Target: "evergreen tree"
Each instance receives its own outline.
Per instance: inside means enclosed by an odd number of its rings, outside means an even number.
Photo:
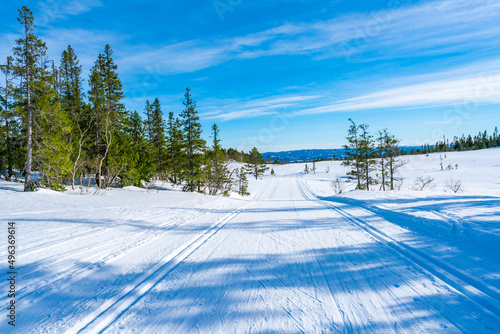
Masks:
[[[150,163],[151,145],[147,138],[145,126],[139,114],[135,111],[130,114],[128,121],[127,134],[128,142],[127,161],[128,161],[124,175],[123,185],[128,185],[130,184],[139,187],[143,186],[143,181],[149,181],[153,176],[155,172],[155,166]]]
[[[183,153],[184,160],[182,174],[186,184],[183,190],[193,192],[197,190],[201,192],[201,188],[203,176],[202,170],[203,158],[203,153],[205,146],[205,142],[201,137],[202,132],[198,114],[196,108],[196,102],[192,99],[189,88],[186,88],[183,104],[185,108],[180,116],[183,129],[184,142]]]
[[[207,158],[205,172],[205,185],[210,195],[216,195],[223,194],[228,196],[232,181],[231,173],[230,173],[224,157],[224,153],[220,145],[219,130],[218,126],[215,123],[212,128],[213,145],[206,155]]]
[[[345,153],[346,156],[342,164],[350,169],[347,173],[347,175],[355,179],[357,183],[356,189],[362,189],[361,181],[362,177],[362,153],[360,150],[359,126],[354,123],[352,119],[348,118],[351,123],[348,132],[348,136],[345,138],[348,140],[348,144],[344,145]]]
[[[72,150],[70,139],[71,127],[71,123],[67,113],[61,106],[54,82],[57,78],[54,72],[50,73],[46,71],[42,71],[40,77],[32,83],[32,103],[31,107],[33,112],[33,164],[37,171],[41,172],[42,179],[40,184],[55,190],[66,190],[64,186],[69,176],[72,165],[70,157]]]
[[[388,156],[387,158],[389,148],[387,146],[387,137],[389,137],[388,130],[384,129],[378,131],[377,144],[377,152],[378,164],[381,180],[381,189],[385,191],[385,188],[388,183],[387,179],[389,178],[387,163]]]
[[[183,155],[183,135],[181,127],[182,127],[180,120],[178,118],[174,118],[174,113],[169,111],[169,115],[167,127],[167,156],[170,176],[171,180],[174,185],[180,184],[182,180],[181,176],[182,166],[184,160]]]
[[[19,14],[18,21],[24,27],[24,36],[16,41],[16,45],[13,50],[15,57],[15,63],[14,67],[16,76],[21,77],[21,84],[17,92],[19,105],[23,112],[24,120],[26,131],[26,161],[24,169],[25,180],[24,191],[29,191],[33,190],[31,179],[33,152],[33,121],[32,98],[33,83],[40,76],[42,69],[40,65],[43,61],[46,53],[46,46],[34,32],[35,28],[33,15],[30,9],[23,5],[22,10],[18,10]]]
[[[164,177],[167,170],[166,161],[166,146],[165,129],[166,125],[163,119],[160,102],[157,97],[151,106],[150,104],[151,115],[147,118],[149,118],[148,130],[150,131],[150,138],[153,149],[153,156],[155,164],[158,177],[160,178]],[[146,108],[147,110],[149,102],[147,103]]]
[[[248,161],[247,159],[246,169],[250,171],[250,173],[254,176],[256,180],[260,177],[259,176],[263,175],[268,168],[265,164],[265,162],[256,147],[255,147],[249,152]]]
[[[8,56],[5,65],[0,65],[0,71],[4,76],[4,86],[0,91],[0,116],[5,119],[5,124],[0,124],[0,135],[2,144],[0,148],[0,172],[4,175],[6,180],[10,181],[13,175],[15,177],[14,169],[22,169],[24,156],[22,135],[21,131],[22,127],[19,115],[17,114],[13,104],[14,84],[13,86],[14,70],[13,58]]]
[[[389,175],[389,179],[390,189],[394,190],[394,176],[397,170],[407,164],[406,160],[402,158],[397,158],[401,153],[401,148],[399,147],[400,143],[400,140],[396,138],[392,135],[385,131],[383,135],[384,145],[384,149],[386,153],[386,159],[387,171]]]
[[[88,134],[92,125],[93,119],[90,108],[84,101],[84,96],[82,86],[82,77],[81,79],[82,67],[72,47],[69,44],[67,50],[64,50],[61,57],[61,63],[59,69],[61,91],[60,96],[61,104],[68,116],[71,124],[70,141],[72,150],[70,160],[72,161],[71,176],[71,181],[72,189],[75,189],[75,180],[77,175],[84,167],[83,160],[84,162],[87,152],[87,144],[89,140]],[[80,178],[83,179],[83,174]]]
[[[369,192],[369,186],[374,183],[374,181],[370,174],[375,168],[374,151],[374,145],[373,136],[369,134],[368,129],[369,126],[366,124],[361,124],[359,127],[359,150],[360,156],[359,160],[360,164],[360,169],[362,172],[360,176],[361,180],[361,189],[365,189]]]
[[[236,170],[236,178],[237,192],[242,196],[251,195],[248,191],[248,180],[246,175],[249,171],[244,168],[246,167],[241,167],[237,169]]]
[[[126,149],[121,144],[125,143],[121,130],[125,127],[126,112],[121,101],[123,97],[121,80],[120,82],[117,72],[117,67],[112,58],[113,52],[108,44],[106,45],[104,53],[99,55],[91,71],[89,82],[89,100],[91,104],[91,112],[95,121],[91,128],[91,135],[93,143],[91,151],[93,157],[93,167],[99,189],[109,187],[113,181],[124,167],[126,162],[123,158]]]

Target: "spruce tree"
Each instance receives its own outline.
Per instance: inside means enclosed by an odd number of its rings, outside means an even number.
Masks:
[[[167,157],[170,177],[173,184],[180,184],[182,180],[181,175],[182,168],[184,159],[183,156],[183,139],[182,126],[180,121],[178,118],[174,118],[174,112],[169,112],[167,127]]]
[[[242,167],[236,169],[236,179],[237,191],[239,195],[244,196],[251,195],[248,191],[248,180],[246,175],[249,171],[245,169],[246,168],[242,166]]]
[[[212,127],[213,146],[207,151],[206,157],[205,178],[205,185],[210,195],[218,195],[220,194],[229,195],[229,191],[231,187],[232,178],[225,160],[224,153],[220,145],[219,130],[218,126],[215,123]]]
[[[84,163],[87,152],[87,144],[89,140],[88,134],[94,120],[90,108],[84,101],[84,95],[82,87],[82,77],[81,79],[82,67],[72,47],[69,44],[67,50],[64,50],[61,56],[61,61],[59,69],[60,83],[60,98],[62,107],[68,115],[71,125],[72,130],[70,134],[70,139],[72,150],[70,160],[72,161],[71,178],[72,189],[74,190],[76,176],[79,175],[84,167]]]
[[[91,104],[91,110],[94,121],[90,129],[93,144],[91,148],[91,153],[93,157],[93,167],[99,189],[109,187],[114,180],[124,167],[126,162],[123,158],[126,151],[125,145],[125,138],[120,130],[124,128],[127,114],[121,100],[124,96],[122,92],[122,85],[117,73],[117,66],[112,58],[113,52],[108,44],[106,46],[103,54],[99,54],[97,59],[92,68],[89,80],[89,100]]]
[[[155,172],[155,166],[150,163],[151,145],[147,138],[145,126],[143,121],[138,113],[135,111],[130,114],[128,119],[126,131],[128,140],[127,144],[128,148],[127,153],[127,165],[123,174],[124,178],[123,185],[133,185],[139,187],[143,186],[143,181],[149,181],[153,176]]]
[[[0,124],[1,131],[0,132],[2,145],[0,148],[0,170],[4,175],[6,180],[9,182],[14,174],[14,168],[21,168],[24,155],[22,151],[23,146],[22,143],[21,124],[19,116],[16,112],[13,104],[14,84],[13,86],[14,70],[13,58],[8,56],[4,65],[0,65],[0,71],[4,76],[4,85],[0,91],[0,115],[5,120],[5,124]]]
[[[360,176],[362,189],[369,191],[370,185],[374,183],[373,179],[370,175],[371,172],[375,170],[375,165],[374,152],[375,154],[373,137],[368,131],[368,124],[361,124],[359,127],[359,138],[360,168],[362,172]]]
[[[166,126],[162,115],[161,106],[159,100],[156,98],[152,105],[149,105],[151,114],[149,120],[148,128],[150,132],[150,138],[154,153],[153,154],[154,161],[156,166],[157,176],[160,178],[165,175],[166,170],[167,172],[166,159],[166,149],[165,128]],[[149,107],[146,105],[146,109]]]
[[[201,192],[201,188],[203,176],[202,170],[203,158],[203,153],[205,146],[205,142],[201,137],[202,132],[198,114],[196,108],[196,102],[192,99],[189,88],[186,88],[183,104],[185,108],[180,115],[183,129],[183,156],[184,158],[182,175],[186,183],[183,190],[193,192],[197,190]]]
[[[378,130],[377,145],[378,171],[380,172],[381,184],[381,189],[385,191],[386,184],[388,186],[387,178],[389,177],[388,172],[387,162],[388,156],[388,149],[386,139],[389,135],[387,129]]]
[[[33,15],[30,9],[23,5],[22,10],[18,10],[19,14],[18,21],[24,28],[24,36],[16,41],[16,45],[13,49],[15,57],[15,75],[21,78],[21,84],[17,92],[19,104],[23,111],[26,131],[26,161],[24,169],[25,182],[24,191],[33,191],[31,179],[33,152],[33,121],[32,98],[33,82],[40,76],[41,68],[40,63],[43,62],[46,52],[46,46],[34,32],[35,28]]]
[[[356,189],[362,189],[361,181],[362,177],[361,158],[360,146],[359,131],[359,126],[355,124],[353,120],[349,118],[351,124],[348,131],[348,136],[345,138],[348,140],[348,144],[344,145],[345,153],[346,156],[342,164],[350,169],[347,173],[347,175],[356,180],[357,184]]]
[[[249,153],[247,160],[246,169],[250,171],[250,173],[254,176],[256,180],[260,177],[259,176],[263,175],[268,168],[265,164],[264,160],[259,152],[255,146]]]
[[[394,179],[396,171],[408,163],[407,160],[398,157],[401,153],[400,144],[400,140],[386,131],[383,133],[384,147],[386,154],[387,167],[387,171],[389,175],[389,179],[390,189],[394,191]]]
[[[33,165],[42,177],[39,184],[50,188],[54,190],[65,190],[64,186],[69,176],[72,165],[70,157],[72,150],[70,136],[72,130],[71,123],[68,115],[61,105],[54,81],[58,79],[55,72],[50,73],[46,71],[42,71],[40,77],[32,83],[32,89],[33,133]]]

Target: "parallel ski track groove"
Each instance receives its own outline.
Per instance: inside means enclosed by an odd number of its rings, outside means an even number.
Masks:
[[[320,203],[324,206],[335,211],[353,224],[396,252],[410,260],[412,262],[439,279],[455,290],[459,292],[477,305],[488,311],[496,316],[500,316],[500,310],[496,305],[500,300],[500,296],[492,289],[479,282],[473,278],[464,274],[434,258],[405,244],[394,239],[378,229],[335,206],[319,199],[308,189],[308,191],[315,197],[311,197],[304,193],[306,199]],[[465,285],[460,283],[461,282],[465,283]]]
[[[337,310],[339,317],[342,321],[343,328],[343,332],[353,333],[353,329],[350,321],[348,327],[345,320],[345,313],[341,309],[340,305],[337,302],[334,295],[333,290],[323,267],[323,266],[319,260],[315,249],[311,245],[309,238],[308,238],[306,234],[306,238],[308,243],[309,249],[311,249],[314,255],[314,257],[321,271],[323,277],[327,285],[329,292],[334,305]],[[300,216],[296,209],[295,202],[292,197],[293,208],[296,214],[300,221]],[[299,187],[298,188],[304,197],[304,198],[308,199],[301,186],[299,182],[297,182]],[[303,227],[306,227],[304,223],[302,223]],[[335,330],[340,330],[337,326]],[[332,323],[336,326],[335,322]]]
[[[108,244],[114,244],[113,239],[104,245],[100,245],[97,249],[107,249],[106,256],[103,257],[103,253],[98,253],[79,260],[80,261],[88,264],[71,264],[65,267],[66,269],[75,268],[75,270],[59,270],[59,272],[68,272],[71,274],[56,275],[51,279],[41,278],[35,282],[30,283],[30,287],[43,282],[43,286],[55,286],[52,284],[65,279],[69,276],[82,278],[91,275],[96,269],[92,268],[97,264],[93,261],[105,262],[106,259],[117,252],[120,252],[114,259],[124,256],[129,252],[138,247],[156,240],[160,236],[156,235],[148,236],[158,230],[158,227],[146,231],[137,236],[127,240],[125,244],[121,243],[110,249],[106,248]],[[160,225],[159,228],[165,228],[169,231],[206,215],[208,212],[197,211],[202,212],[185,220],[172,222]],[[29,285],[19,299],[19,302],[34,293],[39,292],[36,288],[28,289]],[[43,293],[29,302],[35,303],[51,293],[55,287]],[[23,273],[22,277],[26,277],[35,273],[43,269],[39,268],[27,273]],[[96,247],[83,252],[83,254],[91,253],[95,253]],[[61,258],[53,264],[55,264],[70,258],[72,255]],[[136,245],[137,247],[129,248],[123,251],[124,245],[128,246],[132,245]],[[63,286],[71,285],[70,281]],[[141,243],[138,245],[136,244],[139,239]],[[213,204],[221,203],[218,201]],[[57,286],[58,290],[61,286]]]
[[[242,211],[255,203],[252,201],[243,205],[220,218],[219,221],[194,238],[189,242],[178,248],[171,253],[158,264],[152,268],[136,280],[114,297],[105,302],[103,305],[76,324],[74,327],[65,332],[66,334],[85,333],[101,333],[105,331],[131,307],[135,304],[159,282],[186,259],[191,254],[198,249]],[[255,197],[261,198],[268,186],[264,186]]]

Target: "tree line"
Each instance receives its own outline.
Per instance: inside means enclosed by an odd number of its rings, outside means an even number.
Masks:
[[[97,57],[90,72],[88,81],[89,91],[84,92],[81,66],[73,48],[69,45],[62,53],[59,65],[47,58],[47,46],[36,34],[33,14],[29,8],[23,7],[19,11],[18,21],[23,26],[24,34],[15,43],[12,54],[0,68],[2,75],[0,90],[1,115],[4,120],[0,127],[0,171],[6,180],[19,177],[17,171],[24,175],[24,191],[30,191],[37,187],[46,187],[57,190],[65,190],[67,186],[89,189],[92,184],[98,190],[131,185],[142,187],[149,187],[158,182],[170,182],[181,187],[184,191],[208,193],[214,195],[228,195],[232,189],[243,195],[248,194],[246,175],[250,173],[257,178],[265,171],[265,164],[256,148],[247,153],[221,147],[220,130],[215,123],[211,128],[212,143],[208,144],[202,138],[202,131],[196,104],[188,87],[185,92],[182,112],[177,116],[170,111],[166,120],[159,100],[145,101],[144,120],[137,111],[128,111],[123,103],[124,95],[111,48],[108,44]],[[245,167],[229,169],[228,159],[245,162]]]
[[[423,145],[420,149],[418,153],[423,153],[423,154],[439,152],[462,151],[466,151],[484,149],[496,147],[500,147],[500,135],[497,127],[495,127],[492,136],[488,134],[487,130],[480,132],[474,136],[469,135],[466,137],[463,133],[461,137],[455,136],[451,141],[443,136],[443,140],[438,141],[433,145]]]

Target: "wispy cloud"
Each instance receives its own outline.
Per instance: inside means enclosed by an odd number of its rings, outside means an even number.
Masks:
[[[93,8],[101,6],[102,4],[100,0],[45,0],[39,2],[37,7],[41,13],[37,18],[37,23],[42,24],[47,23],[55,20],[85,13],[89,11]]]
[[[463,69],[457,69],[453,77],[453,70],[434,74],[434,78],[448,78],[431,80],[421,83],[395,87],[343,100],[333,103],[294,112],[301,115],[341,112],[390,108],[405,108],[434,107],[467,103],[472,105],[500,103],[500,71],[498,62],[491,62],[489,68],[482,63],[482,71],[474,70],[474,67],[465,67],[472,72],[465,74]],[[421,80],[418,76],[415,80]],[[405,81],[411,81],[408,77]]]
[[[380,57],[388,58],[447,53],[466,50],[470,51],[494,46],[500,38],[500,2],[495,0],[446,0],[425,2],[393,9],[382,10],[366,14],[346,15],[329,20],[311,23],[289,23],[270,29],[243,36],[206,41],[192,40],[165,46],[160,48],[140,47],[122,60],[128,68],[139,70],[146,64],[157,64],[157,71],[166,74],[193,72],[229,61],[268,56],[305,54],[314,55],[318,60],[330,57],[351,57],[362,52],[371,52]]]
[[[233,119],[246,118],[277,114],[285,109],[286,113],[296,116],[330,113],[352,112],[366,110],[401,109],[413,109],[464,104],[470,105],[493,104],[500,103],[500,61],[489,61],[461,67],[445,71],[415,76],[403,76],[393,81],[390,87],[358,95],[351,98],[332,101],[327,88],[319,91],[317,87],[313,89],[318,95],[293,95],[289,94],[285,97],[269,97],[246,103],[239,101],[210,101],[208,108],[212,110],[203,114],[204,118],[212,118],[224,121]]]
[[[280,113],[283,109],[290,108],[296,108],[304,105],[304,104],[322,97],[321,95],[297,95],[295,96],[286,96],[278,97],[253,99],[252,101],[223,101],[211,101],[212,107],[207,106],[208,111],[203,112],[201,115],[204,119],[215,119],[223,121],[245,118],[274,115]],[[224,106],[215,107],[212,105],[217,104],[220,102]]]

